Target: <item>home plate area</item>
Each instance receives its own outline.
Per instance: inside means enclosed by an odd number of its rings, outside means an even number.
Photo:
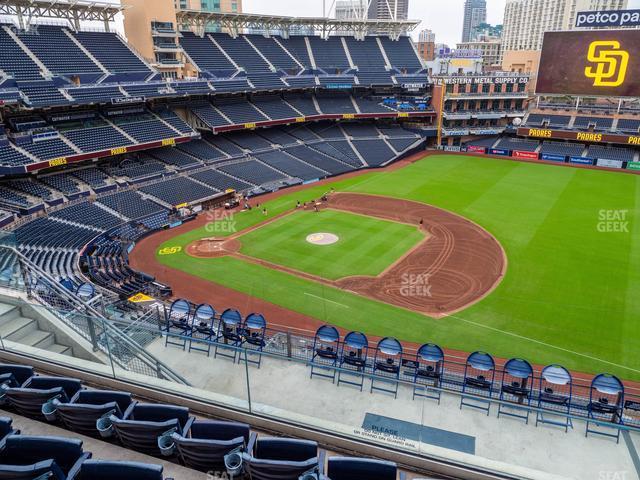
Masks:
[[[336,243],[340,238],[336,235],[331,233],[313,233],[306,236],[306,241],[312,244],[317,245],[330,245]]]

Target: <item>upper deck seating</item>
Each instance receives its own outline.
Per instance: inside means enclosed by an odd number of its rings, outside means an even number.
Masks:
[[[180,39],[180,44],[188,55],[201,70],[211,72],[227,72],[231,73],[237,70],[236,68],[211,40],[208,35],[200,37],[193,33],[185,31]]]
[[[71,76],[76,75],[85,76],[91,81],[95,81],[103,75],[103,71],[91,60],[65,32],[66,30],[59,26],[38,25],[30,31],[17,33],[20,39],[52,73],[65,76]]]
[[[232,37],[226,33],[211,33],[210,35],[225,52],[228,56],[232,58],[236,64],[243,68],[248,72],[270,72],[270,66],[256,51],[246,39],[244,36]]]
[[[152,73],[148,67],[121,39],[116,33],[79,31],[73,34],[81,43],[106,69],[115,74],[128,73],[140,73],[144,75],[143,79]]]

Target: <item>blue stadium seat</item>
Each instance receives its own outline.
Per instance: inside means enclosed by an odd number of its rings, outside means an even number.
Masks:
[[[34,369],[30,366],[11,364],[0,364],[0,384],[5,384],[11,387],[20,387],[29,379],[34,376]]]
[[[56,410],[56,415],[66,428],[85,435],[97,436],[99,433],[96,427],[96,423],[101,417],[111,415],[122,418],[124,414],[132,403],[132,397],[130,393],[113,391],[95,390],[80,390],[68,402],[64,402],[57,399],[53,401],[53,405]]]
[[[236,71],[236,68],[227,58],[214,44],[208,36],[200,37],[191,32],[184,31],[180,39],[180,43],[184,50],[197,66],[203,71],[214,73],[227,72],[230,74]]]
[[[211,33],[210,35],[225,52],[228,56],[232,58],[236,64],[243,68],[248,72],[261,72],[266,73],[271,71],[268,64],[256,51],[243,35],[234,38],[226,33]]]
[[[0,69],[13,75],[16,79],[25,81],[34,80],[43,80],[39,66],[24,52],[5,30],[6,26],[0,24]]]
[[[249,426],[242,423],[207,420],[196,420],[191,424],[190,428],[182,433],[173,433],[172,438],[176,445],[179,459],[185,466],[202,471],[218,471],[224,469],[224,456],[237,449],[244,449],[248,443],[250,434]]]
[[[329,74],[348,69],[350,66],[342,42],[342,37],[336,36],[330,36],[325,40],[316,36],[309,36],[308,38],[317,67],[322,69]]]
[[[43,406],[48,402],[57,399],[66,402],[76,394],[82,387],[81,381],[73,378],[38,376],[33,376],[19,387],[2,387],[5,397],[6,404],[17,411],[19,414],[36,418],[43,418]]]
[[[123,446],[151,455],[158,455],[162,453],[158,443],[160,437],[175,432],[183,434],[188,430],[194,419],[189,416],[189,409],[172,405],[144,404],[134,402],[129,406],[122,419],[114,415],[109,416],[109,420],[113,427],[115,436]]]
[[[12,435],[16,435],[20,433],[20,431],[13,428],[12,423],[12,419],[8,417],[0,417],[0,452],[5,446],[7,438]]]
[[[328,458],[326,472],[327,477],[331,480],[402,480],[406,477],[403,472],[399,472],[395,463],[385,461],[370,459],[351,457],[341,457],[333,456]]]
[[[163,480],[163,467],[160,465],[126,461],[85,460],[81,465],[73,480]]]
[[[252,480],[290,480],[295,479],[307,472],[317,469],[320,461],[317,442],[286,438],[258,437],[254,431],[251,435],[246,452],[242,454],[245,470]]]
[[[422,68],[421,62],[416,54],[415,48],[412,44],[411,38],[407,36],[402,36],[397,40],[392,40],[391,38],[384,36],[380,36],[379,39],[380,39],[387,56],[392,66],[403,71],[414,72]]]
[[[136,73],[141,74],[128,79],[137,79],[142,80],[151,74],[151,71],[145,63],[140,59],[116,33],[104,32],[86,32],[80,31],[73,34],[82,44],[106,69],[115,74],[128,73]]]
[[[67,34],[67,30],[59,26],[39,25],[30,31],[17,33],[20,39],[38,58],[50,71],[58,75],[69,76],[77,75],[89,81],[96,81],[104,72],[87,56]]]
[[[92,453],[82,451],[82,440],[57,437],[28,436],[23,435],[12,435],[6,439],[5,446],[0,452],[0,479],[13,480],[32,480],[43,478],[54,480],[72,480],[78,471],[82,462],[90,458]]]

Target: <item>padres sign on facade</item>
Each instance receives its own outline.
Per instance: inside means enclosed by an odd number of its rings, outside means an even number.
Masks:
[[[640,66],[640,30],[593,30],[591,31],[556,32],[545,32],[536,88],[536,93],[543,94],[632,97],[640,96],[640,77],[638,73]]]

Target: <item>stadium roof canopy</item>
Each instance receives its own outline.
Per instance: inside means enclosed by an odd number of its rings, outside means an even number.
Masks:
[[[0,15],[17,16],[20,28],[25,28],[25,22],[29,23],[33,18],[44,18],[67,19],[76,29],[80,29],[80,21],[98,21],[103,22],[107,31],[109,30],[109,22],[115,21],[115,16],[127,7],[107,2],[86,0],[1,0],[0,5]]]
[[[291,17],[255,14],[211,12],[205,12],[197,10],[178,10],[176,13],[178,24],[190,26],[196,33],[203,34],[207,25],[215,24],[234,36],[242,32],[246,29],[270,32],[278,32],[286,37],[291,33],[308,33],[313,32],[322,36],[339,33],[351,34],[361,39],[368,34],[385,34],[391,37],[396,38],[413,30],[419,25],[420,21],[408,20],[340,20],[322,17]]]

